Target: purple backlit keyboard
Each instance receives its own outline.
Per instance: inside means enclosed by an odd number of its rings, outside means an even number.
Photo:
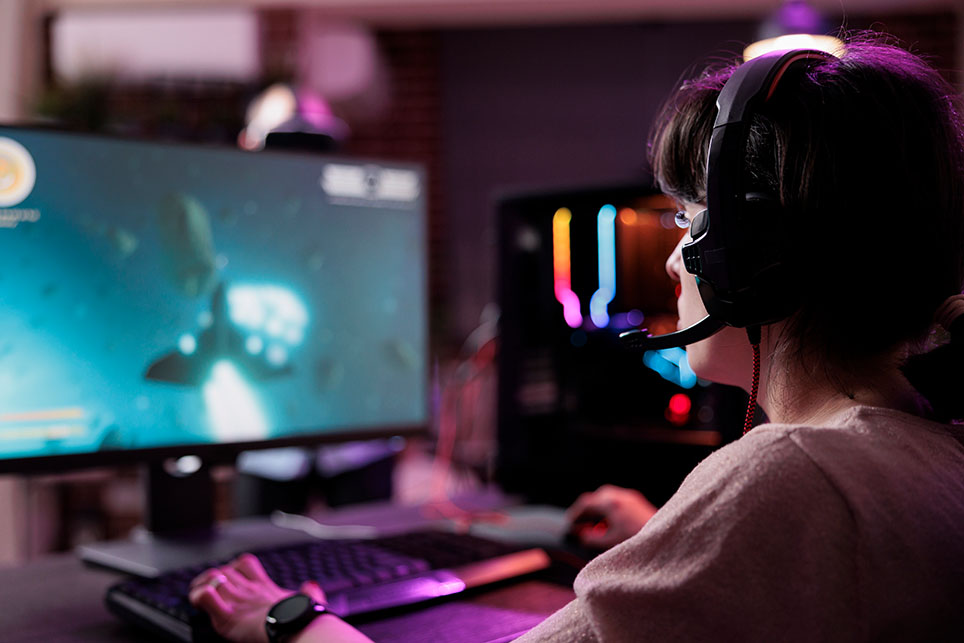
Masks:
[[[346,617],[417,603],[461,592],[466,589],[520,576],[549,567],[549,556],[543,551],[466,535],[437,531],[421,531],[366,540],[315,540],[297,545],[254,551],[273,580],[282,587],[296,589],[306,580],[316,580],[325,591],[332,611]],[[109,609],[124,620],[149,629],[172,640],[189,642],[219,641],[206,616],[187,603],[187,592],[190,581],[212,563],[168,572],[155,579],[131,579],[110,587],[105,599]]]

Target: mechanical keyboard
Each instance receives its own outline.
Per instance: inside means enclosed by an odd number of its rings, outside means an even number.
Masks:
[[[305,580],[316,580],[325,591],[331,610],[344,618],[384,609],[412,604],[461,592],[466,589],[517,577],[549,567],[550,559],[544,551],[467,535],[440,531],[420,531],[369,539],[314,540],[300,544],[252,551],[261,561],[270,577],[282,588],[297,589]],[[220,641],[206,615],[189,604],[187,597],[190,581],[203,570],[228,561],[217,562],[174,570],[153,579],[129,579],[109,588],[105,600],[108,608],[123,620],[151,630],[171,640],[189,642]]]

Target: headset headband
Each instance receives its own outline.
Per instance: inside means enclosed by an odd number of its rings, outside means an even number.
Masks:
[[[813,50],[794,50],[773,53],[753,59],[736,69],[721,91],[717,101],[718,112],[710,142],[707,164],[707,209],[697,216],[691,229],[693,240],[683,247],[683,256],[686,269],[697,276],[700,293],[709,314],[725,324],[741,327],[771,323],[787,316],[789,305],[779,287],[785,275],[785,258],[781,256],[781,230],[785,217],[777,195],[749,194],[745,169],[747,143],[753,118],[773,94],[788,70],[796,66],[808,66],[835,58],[825,52]],[[770,232],[770,239],[763,243],[753,243],[755,229],[762,226]]]
[[[789,69],[837,59],[832,54],[816,50],[793,50],[771,53],[752,59],[736,69],[721,90],[717,100],[718,110],[709,146],[706,175],[707,207],[695,217],[690,228],[692,240],[682,247],[682,256],[686,270],[696,276],[699,292],[709,315],[698,323],[675,333],[651,337],[641,330],[621,334],[629,347],[647,350],[691,344],[710,336],[726,325],[738,327],[758,326],[778,321],[792,313],[792,296],[787,296],[785,258],[781,256],[784,215],[780,207],[778,195],[749,194],[747,189],[745,167],[747,143],[752,119],[773,95]],[[754,229],[764,225],[772,235],[768,242],[753,244]]]

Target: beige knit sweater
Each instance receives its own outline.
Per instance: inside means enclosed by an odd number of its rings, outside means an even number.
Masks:
[[[521,639],[525,641],[803,641],[964,640],[964,427],[946,426],[888,409],[860,407],[842,413],[826,426],[763,425],[709,457],[691,473],[676,494],[637,535],[591,562],[575,580],[576,599]]]

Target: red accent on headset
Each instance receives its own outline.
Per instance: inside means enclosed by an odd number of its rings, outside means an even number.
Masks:
[[[814,59],[829,60],[833,57],[830,53],[822,56],[815,52],[810,51],[799,54],[790,58],[782,64],[774,76],[764,100],[768,101],[771,97],[779,83],[782,77],[790,65],[799,60],[804,59]]]
[[[749,400],[744,425],[744,429],[743,434],[746,435],[753,427],[755,419],[755,414],[760,376],[760,342],[752,343],[753,357],[753,370]]]

